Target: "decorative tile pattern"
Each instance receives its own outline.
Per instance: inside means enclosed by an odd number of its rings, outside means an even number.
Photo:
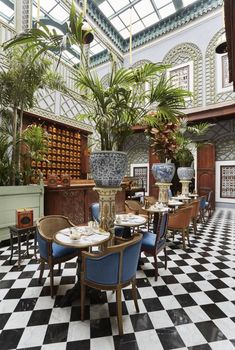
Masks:
[[[39,267],[37,262],[33,257],[33,241],[31,241],[30,257],[23,261],[19,271],[16,265],[9,265],[10,248],[6,246],[0,248],[0,350],[19,349],[68,349],[95,350],[101,348],[105,350],[129,349],[170,350],[176,349],[225,350],[233,349],[235,345],[235,263],[234,247],[235,223],[235,210],[218,210],[207,224],[199,225],[197,235],[190,234],[191,247],[183,251],[181,245],[180,236],[176,236],[174,242],[168,241],[168,269],[164,270],[164,254],[159,254],[159,278],[155,282],[154,275],[153,258],[142,256],[143,263],[137,272],[138,300],[140,312],[136,313],[129,286],[122,292],[124,335],[120,338],[117,328],[115,296],[112,292],[102,292],[102,303],[97,304],[92,300],[87,299],[84,323],[80,319],[80,303],[78,299],[71,304],[61,308],[59,304],[65,292],[75,284],[76,260],[62,264],[61,276],[55,269],[55,283],[58,287],[56,299],[51,299],[49,287],[50,283],[49,270],[45,270],[42,286],[38,285]]]
[[[217,92],[216,84],[218,79],[223,79],[217,75],[218,67],[216,67],[216,56],[215,49],[218,44],[218,42],[220,38],[224,33],[224,27],[217,32],[211,40],[207,48],[205,60],[206,60],[205,65],[206,69],[205,73],[206,95],[206,104],[208,105],[227,101],[231,101],[234,100],[234,94],[231,88],[231,91],[227,91],[220,93]]]
[[[164,58],[163,62],[167,64],[171,64],[173,67],[179,65],[185,64],[185,66],[191,61],[193,61],[193,94],[194,98],[186,102],[187,108],[193,107],[197,107],[202,106],[203,102],[203,81],[202,54],[198,46],[194,44],[188,43],[182,43],[171,49]]]

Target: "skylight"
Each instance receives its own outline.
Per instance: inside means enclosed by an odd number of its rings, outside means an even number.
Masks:
[[[172,0],[93,0],[98,6],[105,16],[109,19],[111,23],[124,39],[127,39],[130,35],[130,23],[132,23],[132,34],[135,34],[141,31],[167,17],[171,15],[183,7],[192,4],[198,0],[184,0],[180,1]]]

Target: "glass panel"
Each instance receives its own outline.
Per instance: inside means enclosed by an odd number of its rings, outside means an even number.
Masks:
[[[35,19],[37,19],[37,6],[33,5],[32,12],[32,17]],[[40,10],[40,18],[43,18],[44,17],[44,13]]]
[[[104,13],[106,17],[110,17],[114,12],[114,11],[110,5],[107,1],[104,1],[103,3],[99,5],[99,9]]]
[[[111,22],[115,28],[119,31],[123,29],[125,26],[122,21],[121,21],[119,17],[116,17],[112,19]]]
[[[191,4],[197,0],[183,0],[183,5],[186,6],[190,5]]]
[[[164,18],[171,15],[172,13],[176,12],[175,8],[173,4],[170,4],[160,9],[159,10],[159,11],[161,18]]]
[[[95,45],[92,49],[91,47],[91,50],[90,50],[92,54],[96,54],[103,51],[105,49],[100,45],[99,44]]]
[[[143,22],[146,27],[153,25],[153,24],[158,22],[159,20],[158,15],[157,17],[156,13],[152,13],[152,14],[142,19]]]
[[[160,8],[170,3],[172,3],[172,1],[170,0],[154,0],[155,4],[156,4],[157,8]]]
[[[140,21],[137,22],[132,25],[132,33],[133,35],[139,32],[145,28],[142,22]]]
[[[150,2],[149,0],[143,0],[141,1],[134,6],[135,10],[136,10],[140,17],[144,17],[148,15],[154,11],[153,7]]]
[[[48,12],[56,5],[57,5],[57,1],[53,0],[47,1],[49,0],[40,0],[40,8],[41,8]]]
[[[121,32],[120,30],[120,33],[124,39],[127,39],[129,36],[129,30],[125,28],[125,30],[124,28]]]
[[[69,13],[63,8],[59,5],[58,5],[48,14],[57,20],[59,22],[63,22],[69,18]]]
[[[130,4],[129,0],[115,0],[113,1],[114,0],[110,1],[109,2],[115,11],[116,12],[118,11],[129,4]]]
[[[4,16],[9,18],[10,20],[10,17],[14,14],[14,10],[13,10],[5,4],[2,2],[0,2],[0,13],[1,11],[3,15],[4,13]]]
[[[130,22],[130,14],[131,10],[129,9],[125,11],[119,15],[119,16],[126,25],[127,26],[129,26]],[[133,23],[135,23],[138,19],[139,21],[139,17],[136,12],[136,11],[132,10],[132,16],[131,14],[132,22]]]

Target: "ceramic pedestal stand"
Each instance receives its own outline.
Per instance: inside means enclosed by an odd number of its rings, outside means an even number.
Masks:
[[[117,192],[122,190],[122,188],[121,187],[115,188],[111,188],[95,187],[94,190],[98,192],[99,196],[100,210],[100,227],[106,231],[111,231],[114,227],[115,215],[116,211],[115,210],[115,197]]]
[[[191,180],[180,180],[180,182],[182,185],[182,195],[187,196],[189,195],[189,185],[191,182]]]
[[[171,185],[173,184],[171,183],[164,183],[156,182],[155,185],[159,187],[159,189],[158,202],[163,203],[168,203],[168,190],[169,190]]]

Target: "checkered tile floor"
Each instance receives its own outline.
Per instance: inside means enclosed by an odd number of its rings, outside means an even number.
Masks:
[[[235,256],[234,252],[235,220],[235,210],[218,210],[206,225],[199,225],[197,237],[191,234],[191,248],[184,252],[176,235],[174,243],[169,242],[168,255],[168,270],[163,270],[163,255],[159,256],[159,270],[160,276],[156,283],[154,279],[153,258],[144,258],[145,263],[137,272],[138,300],[141,313],[136,313],[129,288],[123,289],[123,311],[124,335],[120,337],[117,330],[115,299],[115,294],[103,292],[103,304],[95,304],[87,300],[86,311],[86,320],[81,323],[79,300],[75,301],[72,305],[62,308],[58,306],[63,294],[74,285],[76,272],[76,265],[75,261],[64,263],[61,277],[57,272],[54,283],[58,286],[56,299],[51,299],[49,295],[49,285],[48,270],[45,271],[43,285],[39,287],[37,280],[39,274],[37,261],[33,258],[22,261],[22,268],[18,270],[15,259],[15,265],[10,265],[8,260],[10,253],[9,247],[0,247],[0,349],[66,350],[114,350],[143,350],[175,350],[229,350],[235,348]],[[31,246],[31,256],[34,254]]]

